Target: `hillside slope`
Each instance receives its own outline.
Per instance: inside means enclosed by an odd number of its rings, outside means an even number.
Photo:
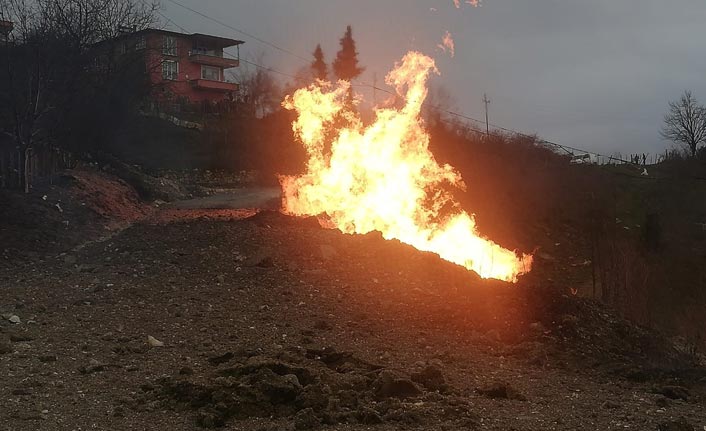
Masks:
[[[137,224],[106,242],[91,244],[73,255],[75,260],[55,259],[29,266],[20,276],[11,271],[0,271],[0,312],[20,317],[21,324],[1,320],[0,379],[7,392],[0,402],[0,420],[16,430],[99,429],[192,429],[199,427],[245,430],[316,429],[362,430],[515,429],[531,430],[600,429],[700,429],[706,425],[706,372],[655,334],[636,327],[591,302],[568,296],[546,284],[551,262],[540,263],[533,275],[514,285],[481,280],[468,271],[402,244],[382,240],[379,235],[351,236],[319,228],[315,220],[293,219],[268,211],[243,219],[247,212],[218,213],[218,217],[204,217],[203,211],[184,210],[178,217]]]

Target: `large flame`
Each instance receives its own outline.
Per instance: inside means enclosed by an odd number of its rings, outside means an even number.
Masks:
[[[460,209],[448,190],[450,186],[465,187],[459,174],[449,165],[439,165],[428,148],[429,136],[423,128],[420,111],[427,94],[426,81],[432,71],[438,73],[432,59],[417,52],[409,52],[385,80],[395,88],[405,104],[400,108],[375,109],[375,122],[366,127],[351,107],[350,83],[340,81],[336,86],[320,81],[287,97],[282,106],[299,114],[292,128],[308,153],[307,172],[300,176],[284,176],[280,178],[283,191],[283,205],[286,212],[297,215],[327,215],[334,226],[346,233],[366,233],[377,230],[387,239],[395,238],[418,249],[439,254],[442,258],[473,270],[483,277],[515,282],[519,275],[530,270],[532,259],[530,255],[520,256],[479,235],[473,217]]]

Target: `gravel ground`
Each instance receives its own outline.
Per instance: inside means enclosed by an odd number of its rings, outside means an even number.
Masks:
[[[706,372],[655,334],[630,325],[597,304],[563,293],[555,262],[539,260],[534,271],[515,285],[482,280],[461,268],[378,235],[351,236],[319,228],[315,219],[293,219],[273,212],[169,209],[104,241],[89,244],[78,251],[0,269],[0,430],[182,430],[218,427],[235,430],[325,429],[348,430],[477,430],[671,430],[706,429]]]

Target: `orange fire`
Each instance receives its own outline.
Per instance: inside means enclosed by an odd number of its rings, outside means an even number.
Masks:
[[[446,53],[448,51],[451,57],[453,58],[455,54],[455,43],[449,31],[446,31],[442,39],[441,43],[436,46]]]
[[[327,215],[334,226],[346,233],[362,234],[377,230],[387,239],[397,239],[418,249],[436,253],[442,258],[477,272],[481,277],[516,282],[518,276],[531,270],[532,255],[517,255],[478,234],[473,216],[460,209],[448,190],[449,186],[465,188],[461,176],[449,165],[439,165],[428,148],[429,136],[423,127],[420,112],[427,93],[426,81],[431,72],[438,72],[432,59],[418,52],[409,52],[386,78],[387,84],[394,87],[405,104],[400,108],[376,108],[373,123],[366,127],[351,105],[350,84],[344,81],[333,84],[320,81],[287,97],[283,103],[285,109],[296,110],[298,117],[293,124],[294,133],[308,152],[307,172],[299,176],[282,176],[280,180],[283,191],[283,207],[286,212],[296,215]]]
[[[466,0],[465,3],[469,4],[474,7],[477,7],[481,5],[481,1],[479,0]],[[461,6],[461,0],[453,0],[454,5],[458,10]]]

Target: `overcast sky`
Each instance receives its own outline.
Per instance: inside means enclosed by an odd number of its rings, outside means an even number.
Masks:
[[[445,88],[454,98],[455,109],[482,120],[484,91],[490,97],[490,122],[564,144],[605,153],[661,152],[671,144],[660,139],[659,132],[668,101],[678,98],[682,91],[690,88],[698,99],[706,103],[706,0],[484,0],[479,8],[464,3],[457,9],[452,0],[285,0],[177,0],[183,4],[308,59],[317,43],[321,43],[328,63],[339,48],[338,41],[348,24],[352,25],[361,64],[367,68],[360,81],[372,82],[374,73],[380,82],[393,65],[411,48],[435,57],[441,76],[433,78],[433,85]],[[177,6],[169,0],[162,0],[162,14],[191,32],[208,33],[245,40],[240,56],[293,75],[306,62]],[[453,58],[436,47],[448,30],[456,43]]]

